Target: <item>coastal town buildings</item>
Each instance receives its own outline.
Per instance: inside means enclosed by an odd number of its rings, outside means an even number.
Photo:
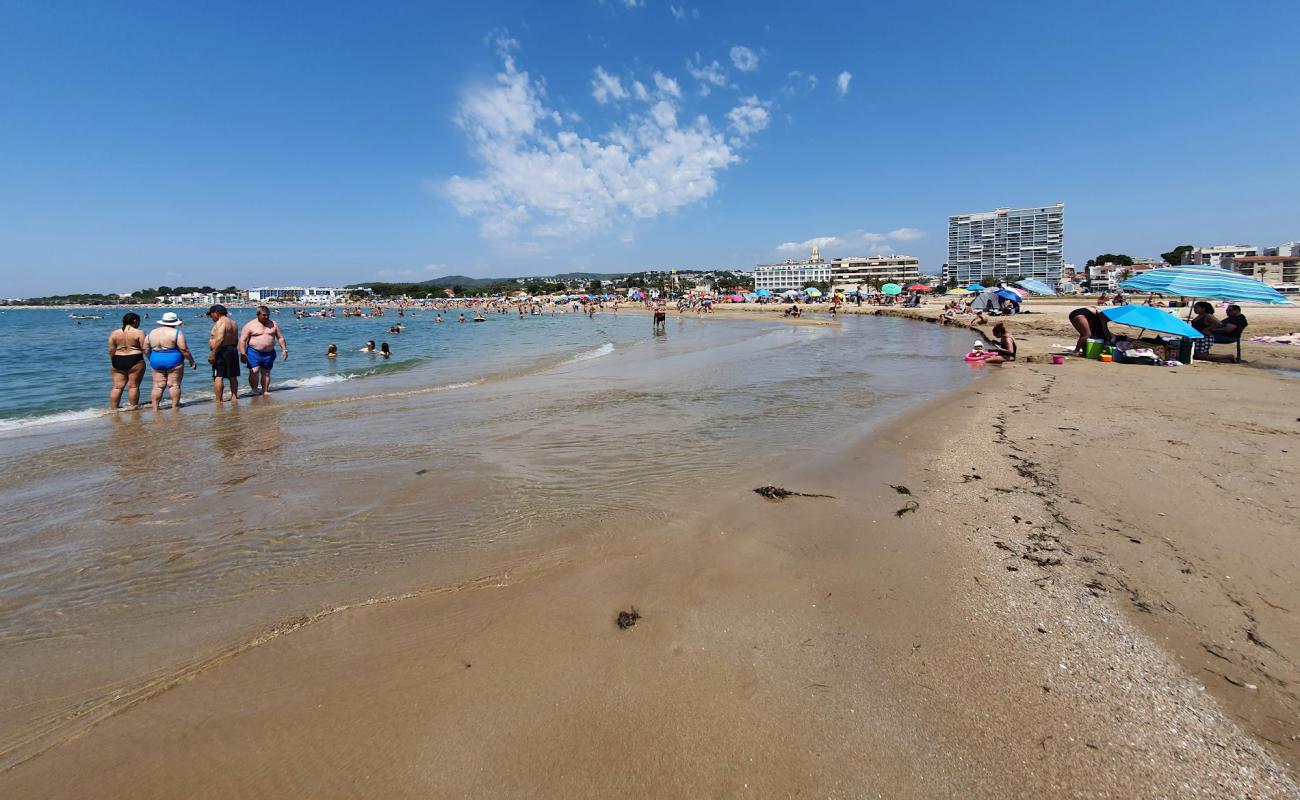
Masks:
[[[853,291],[860,287],[866,287],[891,282],[903,285],[917,282],[920,278],[920,260],[914,256],[900,255],[881,255],[862,257],[846,257],[833,260],[831,269],[833,289],[848,291]]]
[[[1260,256],[1260,249],[1256,246],[1248,245],[1232,244],[1206,247],[1195,247],[1184,255],[1182,264],[1221,267],[1227,266],[1223,263],[1224,258],[1232,259],[1249,256]]]
[[[819,247],[813,246],[809,259],[785,261],[779,264],[761,264],[756,266],[754,272],[754,291],[765,289],[774,292],[802,288],[809,283],[830,283],[832,278],[832,264],[820,257]]]
[[[851,291],[861,287],[877,286],[886,282],[911,283],[920,279],[920,260],[914,256],[900,255],[856,256],[839,258],[829,261],[822,258],[818,247],[814,246],[808,259],[756,266],[753,275],[754,290],[783,291],[802,288],[810,283],[831,284],[833,289]]]
[[[215,304],[234,305],[246,301],[245,292],[189,292],[184,293],[160,296],[157,300],[160,304],[186,306],[209,306]],[[132,296],[126,295],[128,299]]]
[[[336,287],[256,287],[248,290],[248,300],[254,302],[285,302],[329,305],[343,302],[348,294],[348,290]]]
[[[1300,255],[1249,255],[1232,258],[1223,259],[1222,266],[1226,268],[1261,281],[1282,293],[1300,293]]]
[[[953,215],[949,217],[948,260],[944,270],[944,280],[963,285],[980,281],[990,276],[999,281],[1019,276],[1039,280],[1050,285],[1057,285],[1062,276],[1063,256],[1064,203],[1047,206],[1015,209],[1002,207],[993,211]]]

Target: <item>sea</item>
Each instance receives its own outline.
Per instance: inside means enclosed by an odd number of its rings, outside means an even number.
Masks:
[[[840,451],[907,410],[975,379],[981,370],[962,361],[971,334],[894,317],[823,317],[791,324],[766,313],[743,319],[670,314],[666,333],[655,335],[646,313],[488,315],[486,323],[456,322],[461,310],[444,311],[441,325],[426,308],[375,318],[303,318],[278,310],[291,357],[276,363],[270,396],[213,405],[203,309],[179,309],[200,368],[187,374],[180,410],[107,412],[109,332],[120,325],[121,309],[96,320],[77,320],[53,309],[0,311],[0,370],[7,390],[0,397],[0,767],[21,760],[167,683],[323,613],[564,562],[570,552],[649,526],[666,526],[741,486],[778,483],[790,469]],[[391,345],[391,360],[360,351],[371,339]],[[139,309],[149,329],[162,311]],[[251,319],[251,310],[235,309],[237,324]]]

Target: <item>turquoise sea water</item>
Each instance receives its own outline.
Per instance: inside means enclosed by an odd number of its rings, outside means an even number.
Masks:
[[[489,323],[456,322],[462,310],[445,311],[443,324],[435,324],[433,309],[408,310],[401,318],[394,309],[377,318],[295,318],[291,310],[277,309],[273,316],[282,327],[289,346],[289,360],[277,360],[273,372],[273,389],[304,389],[406,371],[419,371],[428,379],[451,382],[473,380],[489,371],[519,367],[558,355],[580,356],[585,348],[597,348],[643,335],[650,323],[630,315],[599,314],[594,320],[578,314],[532,316],[521,326],[516,315],[489,314]],[[92,418],[106,410],[110,381],[106,341],[127,309],[99,310],[76,309],[75,314],[104,314],[102,320],[69,319],[70,309],[35,310],[0,310],[0,335],[15,346],[0,349],[0,374],[6,376],[7,390],[0,395],[0,431]],[[186,373],[182,403],[205,402],[211,398],[211,373],[206,361],[210,322],[199,308],[178,308],[186,339],[199,367]],[[388,343],[394,355],[388,359],[358,351],[370,340]],[[154,328],[165,309],[139,308],[145,333]],[[253,318],[252,308],[232,309],[231,316],[240,326]],[[141,391],[142,402],[147,403],[151,379],[146,368]],[[338,344],[338,359],[325,357],[328,344]],[[387,333],[399,321],[406,325],[402,334]],[[240,391],[247,392],[247,372],[244,366]]]

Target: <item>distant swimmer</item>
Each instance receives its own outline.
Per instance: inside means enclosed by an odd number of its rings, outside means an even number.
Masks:
[[[213,304],[206,315],[214,322],[209,338],[210,354],[207,359],[212,368],[214,396],[216,404],[223,402],[225,383],[229,380],[231,402],[237,399],[240,370],[240,356],[237,345],[239,333],[236,325],[229,316],[227,308],[220,304]]]
[[[443,322],[442,318],[440,314],[436,314],[434,322],[437,324],[441,324]]]
[[[241,332],[239,340],[239,350],[249,367],[249,379],[254,395],[263,395],[269,392],[271,371],[276,358],[275,344],[280,344],[282,358],[287,359],[287,345],[279,325],[270,319],[270,310],[266,305],[258,306],[255,319],[246,324]]]
[[[192,369],[196,366],[183,334],[179,329],[183,323],[174,311],[164,313],[157,323],[157,327],[148,334],[144,341],[145,356],[152,370],[151,406],[155,411],[159,410],[163,388],[167,388],[173,409],[179,409],[185,361]]]
[[[463,324],[466,320],[465,321],[465,316],[462,312],[459,316],[458,322]]]
[[[390,350],[389,346],[387,342],[383,342],[380,346],[380,356],[384,358],[389,358],[392,354]]]
[[[338,354],[338,349],[336,344],[330,343],[327,348],[327,358],[337,358]]]
[[[374,340],[369,340],[365,346],[359,352],[374,353],[376,350],[376,345]]]
[[[124,389],[128,392],[128,406],[133,408],[139,405],[139,395],[140,385],[145,369],[144,360],[145,336],[139,327],[141,320],[140,316],[133,312],[127,312],[122,319],[122,328],[111,333],[108,340],[108,350],[111,366],[110,373],[112,384],[109,396],[110,409],[119,409],[121,395]]]

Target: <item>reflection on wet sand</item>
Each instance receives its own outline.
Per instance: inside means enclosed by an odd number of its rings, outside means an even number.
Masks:
[[[358,385],[273,395],[228,406],[196,405],[174,414],[121,413],[86,436],[0,458],[0,563],[0,660],[24,664],[28,678],[0,690],[0,702],[16,709],[41,697],[54,704],[91,686],[135,685],[141,675],[170,670],[212,647],[228,647],[298,614],[464,578],[475,571],[561,558],[576,536],[615,537],[614,518],[665,521],[676,503],[706,504],[712,480],[755,470],[777,459],[812,459],[863,432],[882,416],[968,379],[959,358],[965,337],[934,327],[922,349],[953,354],[952,360],[917,361],[906,355],[859,356],[866,327],[882,332],[907,321],[874,319],[841,328],[785,328],[779,325],[678,323],[673,334],[613,354],[601,347],[582,360],[556,361],[550,369],[448,387],[445,375],[401,373],[360,397]],[[0,715],[0,742],[26,723]]]

